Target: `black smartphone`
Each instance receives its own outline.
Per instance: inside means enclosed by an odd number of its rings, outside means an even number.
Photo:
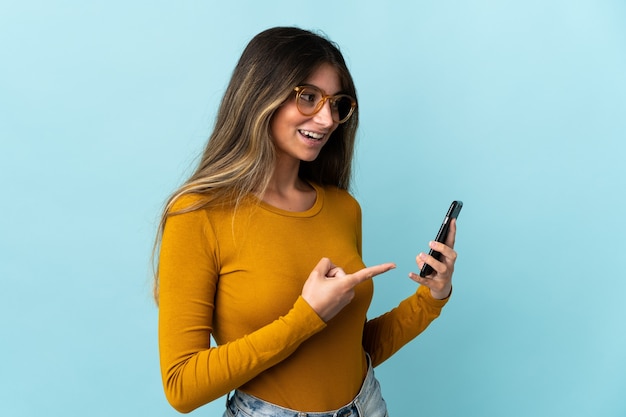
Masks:
[[[436,236],[435,241],[440,242],[445,242],[448,234],[449,229],[450,221],[457,218],[463,206],[462,201],[453,201],[450,206],[446,215]],[[420,272],[420,277],[426,277],[434,272],[431,266],[425,263]],[[429,254],[438,260],[442,259],[441,258],[441,253],[431,249]]]

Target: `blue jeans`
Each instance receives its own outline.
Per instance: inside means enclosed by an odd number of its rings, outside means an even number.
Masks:
[[[285,408],[278,406],[237,390],[233,393],[235,394],[227,400],[227,408],[222,417],[388,417],[386,404],[382,396],[379,384],[374,375],[373,368],[369,365],[368,372],[360,390],[356,397],[348,404],[339,409],[326,412],[302,412]]]

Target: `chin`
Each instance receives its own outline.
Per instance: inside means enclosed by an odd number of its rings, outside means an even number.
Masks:
[[[300,160],[303,162],[312,162],[316,160],[319,156],[319,152],[314,155],[303,155],[302,159],[301,157]]]

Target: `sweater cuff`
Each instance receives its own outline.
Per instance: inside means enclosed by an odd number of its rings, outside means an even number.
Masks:
[[[302,296],[300,295],[295,303],[292,311],[296,313],[299,318],[299,322],[303,323],[304,328],[310,329],[311,335],[316,333],[324,329],[327,325],[319,316]]]
[[[438,308],[442,308],[449,300],[452,294],[452,289],[447,298],[443,299],[437,299],[432,296],[429,288],[422,285],[418,287],[417,296],[418,298],[423,300],[426,303],[434,307]]]

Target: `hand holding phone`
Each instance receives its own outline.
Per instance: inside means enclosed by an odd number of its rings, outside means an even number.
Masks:
[[[449,231],[450,221],[457,218],[463,206],[462,201],[453,201],[449,208],[447,213],[442,223],[435,239],[435,241],[445,243]],[[420,272],[420,277],[426,277],[434,272],[433,268],[429,264],[424,264]],[[430,249],[429,255],[433,256],[436,260],[441,260],[441,253]]]

